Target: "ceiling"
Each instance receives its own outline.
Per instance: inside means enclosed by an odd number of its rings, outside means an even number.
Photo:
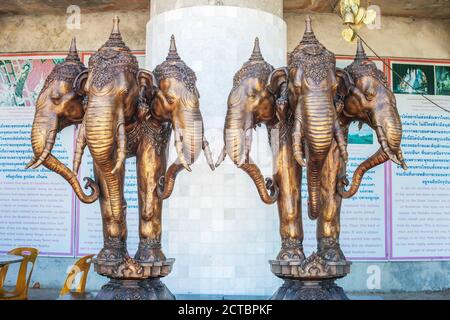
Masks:
[[[149,10],[149,0],[43,0],[1,0],[0,7],[0,14],[19,14],[23,15],[56,14],[61,14],[72,4],[80,6],[84,12],[114,11],[119,10]],[[369,1],[365,0],[361,0],[364,6],[369,2],[382,7],[382,15],[423,18],[439,18],[450,19],[450,0],[375,0]],[[284,4],[285,12],[333,12],[333,6],[336,11],[338,6],[339,0],[284,0]],[[225,5],[227,0],[222,0]]]
[[[38,15],[43,14],[58,14],[65,13],[67,9],[70,5],[76,5],[82,8],[82,12],[93,12],[110,11],[125,10],[127,11],[144,9],[149,10],[149,0],[65,0],[1,0],[0,5],[0,14]]]
[[[367,6],[371,4],[374,5],[378,5],[381,9],[382,15],[391,16],[411,17],[420,18],[437,18],[450,19],[450,0],[374,0],[370,1],[366,0],[361,0],[362,5]],[[284,6],[285,12],[302,12],[306,11],[317,12],[337,12],[339,9],[339,0],[284,0]]]

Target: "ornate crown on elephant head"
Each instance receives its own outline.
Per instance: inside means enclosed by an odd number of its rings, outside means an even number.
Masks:
[[[76,40],[77,39],[73,38],[71,44],[68,54],[64,61],[60,64],[56,65],[50,74],[47,78],[44,84],[42,91],[49,87],[50,83],[55,80],[63,81],[65,82],[72,83],[79,74],[87,68],[84,65],[81,61],[79,57],[76,45]]]
[[[262,55],[260,48],[259,38],[256,38],[255,41],[253,52],[250,58],[235,75],[233,81],[233,90],[240,86],[243,80],[250,78],[256,78],[262,81],[262,82],[266,82],[270,75],[275,68],[270,64],[265,61]]]
[[[386,88],[389,88],[389,84],[385,75],[382,71],[378,69],[374,62],[371,61],[366,54],[361,40],[358,40],[358,44],[357,51],[354,61],[347,67],[345,69],[350,75],[353,79],[355,81],[360,78],[366,76],[370,76],[375,78],[385,85]]]
[[[113,81],[114,77],[119,74],[125,72],[129,72],[134,75],[137,75],[139,68],[138,62],[135,56],[131,53],[129,48],[125,44],[122,38],[119,28],[120,19],[116,16],[113,21],[113,29],[107,42],[93,55],[89,61],[89,70],[93,76],[92,82],[95,87],[101,89]]]
[[[165,61],[156,67],[154,71],[154,75],[158,83],[163,80],[170,78],[173,78],[183,83],[189,91],[193,92],[197,92],[196,85],[197,78],[194,71],[189,67],[186,64],[180,57],[178,54],[174,35],[172,35],[170,47],[168,55]]]

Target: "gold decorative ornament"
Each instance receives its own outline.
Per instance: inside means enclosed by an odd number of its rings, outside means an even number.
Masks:
[[[374,23],[377,17],[377,12],[372,9],[369,9],[362,7],[359,0],[341,0],[340,5],[340,13],[343,20],[343,24],[347,26],[347,28],[343,30],[342,35],[345,40],[349,42],[353,42],[356,38],[356,34],[353,29],[359,29],[365,25],[370,25]]]

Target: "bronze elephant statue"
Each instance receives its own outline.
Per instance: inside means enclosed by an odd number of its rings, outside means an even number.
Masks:
[[[57,110],[65,114],[70,110],[73,115],[60,121],[61,125],[81,124],[78,133],[73,172],[69,170],[75,181],[70,181],[75,188],[79,186],[76,176],[79,170],[84,149],[88,147],[94,161],[95,182],[87,180],[94,191],[90,199],[76,193],[83,202],[93,202],[99,197],[103,224],[104,247],[97,256],[98,263],[118,263],[129,260],[127,248],[126,203],[124,195],[125,159],[136,156],[139,209],[140,218],[139,227],[140,244],[134,257],[140,264],[166,260],[161,248],[161,220],[162,202],[172,194],[177,174],[184,169],[191,171],[190,167],[197,159],[203,149],[211,169],[215,169],[208,143],[204,135],[203,121],[199,106],[200,96],[196,87],[196,75],[182,60],[177,53],[175,39],[172,35],[168,58],[152,72],[139,69],[137,61],[123,41],[119,29],[119,20],[116,16],[110,38],[91,58],[88,70],[78,61],[79,71],[64,85],[51,82],[58,88],[65,85],[76,101],[62,105]],[[34,122],[33,131],[45,133],[41,127],[52,128],[56,126],[52,121],[60,115],[45,112],[39,121]],[[168,144],[173,130],[175,136],[176,160],[167,170]],[[38,138],[32,135],[35,158],[39,159],[43,149]],[[41,101],[53,90],[44,88]],[[61,166],[48,168],[59,173]],[[50,148],[44,166],[51,159]],[[52,131],[50,141],[54,140],[56,132]],[[76,114],[73,106],[78,106]],[[36,118],[40,112],[37,107]],[[86,104],[82,103],[84,97]]]
[[[263,203],[270,204],[277,202],[280,218],[280,232],[283,243],[282,249],[277,257],[281,260],[298,259],[304,259],[302,243],[303,239],[303,231],[301,217],[301,183],[302,171],[294,156],[291,133],[294,117],[292,110],[285,107],[286,103],[284,99],[287,86],[284,69],[275,69],[265,61],[261,53],[258,39],[256,39],[254,49],[250,59],[234,76],[233,87],[228,99],[228,107],[224,130],[224,140],[225,146],[216,166],[220,165],[228,154],[232,161],[247,173],[253,179]],[[267,127],[274,156],[274,178],[266,178],[266,184],[258,166],[252,162],[249,156],[252,142],[252,131],[258,124],[263,124]]]
[[[300,44],[290,56],[289,68],[274,69],[262,57],[257,43],[250,59],[235,76],[234,85],[228,100],[228,109],[224,132],[225,149],[219,159],[218,165],[229,155],[235,164],[242,168],[252,168],[251,174],[262,200],[267,204],[278,203],[282,247],[277,260],[303,260],[303,228],[301,219],[301,193],[302,165],[307,166],[309,191],[309,214],[312,219],[318,218],[317,227],[318,255],[327,261],[337,262],[346,260],[339,243],[340,227],[340,214],[342,199],[355,195],[366,171],[390,159],[406,168],[400,146],[402,131],[400,117],[396,108],[395,97],[387,84],[384,74],[366,57],[360,44],[354,63],[345,70],[336,69],[334,55],[323,47],[315,38],[309,17],[306,21],[306,32]],[[376,131],[381,148],[376,154],[362,163],[356,171],[349,191],[345,192],[346,175],[348,128],[352,121],[360,121],[368,124]],[[266,186],[258,168],[248,156],[251,145],[251,130],[261,122],[267,126],[274,155],[275,179],[269,179]],[[307,162],[302,161],[305,154]]]

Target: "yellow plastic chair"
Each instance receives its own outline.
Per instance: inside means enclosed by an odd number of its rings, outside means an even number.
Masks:
[[[72,267],[66,279],[63,287],[60,292],[60,296],[59,299],[65,297],[70,294],[74,298],[81,298],[86,297],[85,291],[87,280],[88,275],[94,255],[88,255],[78,260]],[[81,278],[75,290],[72,292],[72,287],[75,280],[78,274],[82,273]]]
[[[28,290],[36,259],[38,258],[39,250],[32,248],[16,248],[7,253],[23,257],[18,274],[15,289],[12,291],[7,291],[3,289],[3,285],[8,271],[8,266],[1,267],[0,276],[0,300],[28,300]],[[32,264],[30,272],[27,275],[28,265],[30,263]]]

